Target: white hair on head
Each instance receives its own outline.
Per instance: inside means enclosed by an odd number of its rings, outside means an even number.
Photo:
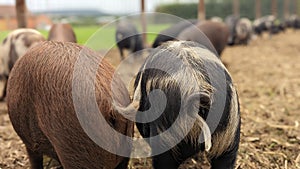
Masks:
[[[169,47],[170,48],[179,48],[185,41],[180,40],[178,41],[172,41],[172,42]]]

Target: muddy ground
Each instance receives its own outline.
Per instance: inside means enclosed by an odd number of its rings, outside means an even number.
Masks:
[[[223,53],[222,58],[232,76],[237,87],[240,98],[242,122],[241,139],[239,153],[236,165],[236,168],[245,169],[254,169],[258,168],[271,169],[295,169],[300,168],[300,63],[300,31],[287,30],[287,32],[276,35],[270,38],[266,35],[253,41],[247,46],[228,47]],[[29,168],[29,164],[24,146],[12,128],[7,112],[6,104],[3,101],[0,105],[0,169],[10,169]],[[199,155],[187,161],[181,168],[208,168],[208,165],[203,156]],[[151,168],[151,163],[149,159],[132,159],[128,168],[134,169]],[[119,56],[116,49],[109,56],[108,60],[116,66],[119,62]],[[138,66],[133,66],[132,69],[138,68]]]

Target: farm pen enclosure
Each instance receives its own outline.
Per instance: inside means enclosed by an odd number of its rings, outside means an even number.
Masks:
[[[241,46],[227,47],[222,55],[222,60],[226,65],[233,78],[240,97],[242,122],[241,139],[239,153],[236,165],[236,168],[243,168],[294,169],[300,166],[300,118],[299,114],[300,106],[300,47],[299,43],[300,31],[289,30],[285,32],[271,37],[266,34],[254,40],[247,46]],[[24,145],[14,131],[9,120],[5,103],[1,101],[0,106],[0,168],[7,169],[29,168],[29,163]],[[180,168],[208,168],[207,162],[203,161],[201,157],[196,156],[186,162]],[[151,162],[147,159],[131,159],[129,168],[134,169],[151,168]],[[118,50],[114,49],[108,54],[107,59],[116,66],[119,64],[120,58]]]

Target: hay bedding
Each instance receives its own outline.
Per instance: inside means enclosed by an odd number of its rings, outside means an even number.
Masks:
[[[274,169],[295,169],[300,168],[300,63],[300,31],[287,30],[287,32],[276,35],[270,39],[267,35],[251,42],[249,46],[228,47],[222,55],[222,59],[226,64],[233,77],[234,81],[239,93],[241,104],[242,123],[240,148],[236,168],[245,169],[259,168]],[[0,103],[0,169],[8,169],[29,168],[29,164],[24,146],[13,130],[8,117],[5,103]],[[203,156],[198,155],[187,161],[181,168],[208,168],[209,165]],[[132,169],[151,168],[151,159],[131,159],[129,166]],[[115,65],[119,63],[119,55],[117,49],[109,53],[108,59]]]

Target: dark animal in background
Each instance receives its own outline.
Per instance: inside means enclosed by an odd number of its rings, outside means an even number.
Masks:
[[[136,52],[141,50],[144,48],[141,34],[138,31],[134,24],[128,21],[121,21],[117,24],[116,33],[116,39],[117,45],[119,49],[122,60],[124,57],[123,49],[127,49],[132,52]]]
[[[286,25],[277,18],[272,15],[269,15],[262,17],[255,20],[254,19],[253,26],[254,33],[260,36],[263,32],[269,32],[270,35],[275,34],[276,34],[285,30]]]
[[[284,32],[286,30],[287,26],[287,24],[283,21],[284,22],[280,21],[279,21],[278,28],[279,32]]]
[[[226,18],[225,22],[228,27],[229,27],[230,33],[228,40],[228,45],[245,44],[245,45],[248,44],[252,37],[253,30],[252,29],[252,25],[251,21],[247,18],[240,18],[236,16],[232,15],[231,15],[227,17]]]
[[[72,27],[70,24],[56,23],[58,24],[53,24],[49,32],[48,39],[48,40],[57,41],[66,42],[70,42],[77,43],[77,41],[76,36]]]
[[[300,29],[300,17],[296,15],[292,15],[286,19],[286,23],[287,27],[296,29]]]
[[[227,40],[229,35],[229,31],[227,26],[223,23],[216,22],[210,21],[203,21],[205,22],[201,22],[194,26],[191,26],[187,28],[180,33],[177,38],[179,40],[193,41],[201,44],[205,46],[213,52],[216,50],[219,57],[220,56],[221,56],[222,51],[223,51],[227,44]],[[204,37],[202,33],[200,33],[200,31],[204,33]],[[210,41],[211,43],[208,42]]]
[[[194,19],[190,20],[185,20],[178,23],[160,32],[155,39],[155,40],[152,46],[154,48],[158,47],[160,45],[165,42],[175,40],[178,36],[184,29],[189,27],[198,23],[198,20]]]
[[[91,50],[73,43],[65,42],[46,41],[28,51],[16,64],[12,70],[8,83],[8,95],[7,100],[9,117],[15,130],[25,144],[29,157],[31,168],[43,168],[43,155],[46,155],[59,161],[64,169],[79,169],[86,168],[90,169],[103,168],[114,169],[112,168],[127,169],[128,158],[122,157],[111,153],[103,149],[90,139],[81,126],[77,117],[78,112],[81,116],[84,111],[79,109],[76,116],[74,105],[74,98],[82,98],[87,101],[89,100],[88,94],[84,95],[73,95],[71,91],[75,88],[87,92],[85,85],[88,81],[82,81],[83,85],[77,84],[71,85],[74,79],[79,79],[86,77],[91,80],[95,88],[95,94],[97,106],[108,123],[110,127],[123,134],[129,136],[133,136],[133,123],[127,120],[113,109],[111,105],[114,91],[115,101],[118,105],[127,106],[130,102],[129,94],[125,86],[120,79],[115,77],[117,84],[112,92],[111,86],[114,70],[112,66],[104,60],[99,64],[98,63],[100,56]],[[91,64],[83,66],[88,72],[88,74],[77,74],[73,76],[75,64],[79,57],[79,55],[84,56],[88,58],[88,62],[99,66],[94,80],[91,75],[93,71],[90,67]],[[95,120],[92,126],[96,132],[101,132],[101,138],[105,140],[108,133],[103,132],[104,125],[102,123],[97,125],[98,117],[95,110],[90,108],[88,114],[83,114]],[[121,151],[122,145],[127,144],[126,140],[120,139],[114,137],[114,140],[106,140],[110,142],[115,141],[119,144],[113,145],[116,149]],[[90,124],[91,122],[85,121]]]
[[[276,19],[271,26],[270,31],[270,33],[269,31],[270,35],[275,34],[277,34],[286,30],[284,29],[286,28],[285,24],[278,19]]]
[[[240,116],[238,98],[234,85],[228,72],[220,60],[209,51],[200,44],[194,42],[182,41],[170,41],[163,44],[155,50],[149,55],[137,76],[134,86],[134,96],[133,101],[126,109],[119,109],[120,114],[139,110],[143,113],[153,107],[155,109],[159,106],[151,104],[149,97],[149,93],[153,90],[159,89],[165,93],[167,101],[162,113],[156,120],[145,123],[136,123],[138,129],[144,138],[156,136],[167,130],[177,120],[176,127],[170,135],[170,137],[175,137],[185,130],[186,123],[192,123],[186,120],[184,115],[194,118],[197,116],[207,121],[209,126],[213,123],[218,126],[211,137],[212,143],[212,147],[207,153],[211,163],[212,169],[233,169],[238,151],[240,131]],[[191,156],[203,151],[206,146],[207,142],[199,144],[197,141],[203,128],[195,123],[187,135],[174,147],[162,154],[158,155],[152,157],[153,165],[154,169],[177,169],[181,163]],[[224,100],[214,96],[215,92],[219,91],[218,86],[221,82],[225,84],[224,95]],[[161,137],[157,147],[172,144],[173,138]],[[219,113],[214,107],[219,103],[225,101],[225,107]],[[210,113],[221,116],[220,121],[209,120]],[[224,75],[224,79],[219,79],[216,70],[220,70]],[[194,103],[201,106],[191,110],[187,109]],[[199,95],[198,99],[193,99],[194,95]],[[195,114],[195,116],[189,116],[188,113]],[[217,84],[210,83],[215,80]],[[178,59],[183,64],[178,64]],[[208,111],[211,107],[213,111]],[[208,57],[209,53],[213,55]],[[193,78],[196,84],[193,84]],[[155,148],[151,147],[153,152]],[[202,121],[197,118],[198,122]],[[171,72],[162,71],[167,70]]]
[[[261,35],[263,32],[271,30],[271,27],[276,18],[274,16],[270,15],[266,16],[265,16],[254,20],[253,25],[254,32],[258,35]]]
[[[225,20],[225,24],[228,26],[230,33],[229,37],[228,42],[229,45],[233,45],[234,43],[234,37],[235,39],[234,35],[237,33],[235,33],[236,29],[236,26],[238,22],[239,19],[240,18],[234,15],[230,15],[226,17]]]
[[[294,28],[296,29],[300,29],[300,17],[298,16],[294,16]]]
[[[16,29],[7,35],[7,36],[0,45],[0,78],[2,81],[3,79],[5,84],[3,92],[1,91],[2,92],[2,96],[0,96],[0,101],[3,101],[6,96],[6,92],[7,80],[9,76],[11,70],[16,61],[25,54],[28,49],[42,41],[46,40],[45,39],[39,32],[33,29]]]

